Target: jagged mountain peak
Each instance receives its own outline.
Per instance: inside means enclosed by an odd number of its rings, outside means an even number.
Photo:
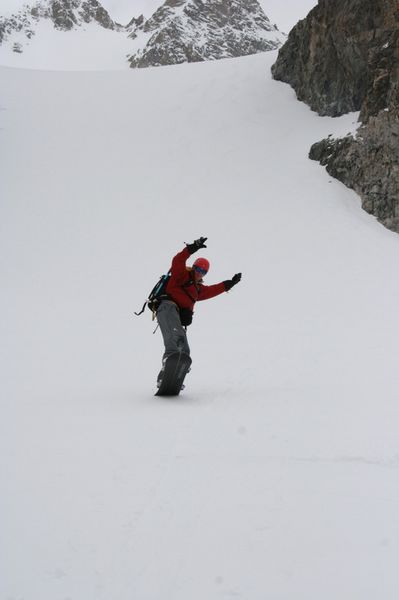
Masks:
[[[258,0],[166,0],[145,23],[145,30],[150,31],[169,20],[185,16],[203,22],[212,21],[215,26],[223,27],[227,25],[234,26],[238,24],[241,28],[243,24],[248,26],[249,20],[256,20],[258,25],[269,31],[274,29],[259,3]]]
[[[271,23],[257,0],[166,0],[142,26],[132,33],[132,37],[145,40],[129,58],[130,66],[141,67],[199,61],[246,55],[277,48],[285,41],[285,36]]]

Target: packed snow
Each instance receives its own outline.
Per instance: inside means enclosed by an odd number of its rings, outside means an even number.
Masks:
[[[270,78],[275,52],[245,58],[154,69],[107,72],[46,72],[1,68],[0,116],[1,406],[0,427],[2,600],[220,600],[231,597],[246,600],[397,600],[399,536],[398,350],[399,238],[361,210],[359,198],[307,158],[310,144],[329,135],[344,135],[353,129],[357,114],[337,119],[320,118],[297,100],[291,88]],[[148,312],[139,318],[133,315],[176,252],[201,235],[208,236],[209,283],[221,281],[242,270],[243,281],[228,293],[198,305],[189,332],[193,363],[184,392],[176,399],[153,396],[164,345]]]

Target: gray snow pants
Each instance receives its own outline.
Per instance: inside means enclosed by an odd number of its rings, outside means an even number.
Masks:
[[[160,305],[157,312],[157,318],[163,337],[165,348],[163,359],[164,360],[173,353],[182,351],[190,355],[190,350],[187,339],[186,332],[181,323],[178,308],[175,303],[167,300],[163,300]]]

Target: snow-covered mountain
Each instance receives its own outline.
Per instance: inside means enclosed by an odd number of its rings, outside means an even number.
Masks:
[[[68,31],[88,23],[94,22],[104,28],[114,30],[116,26],[103,6],[96,0],[44,0],[46,1],[37,2],[32,5],[26,5],[16,14],[7,19],[0,17],[0,43],[12,42],[15,34],[22,34],[28,40],[32,38],[36,33],[37,25],[42,21],[47,21],[51,22],[54,28],[63,31]]]
[[[247,55],[278,48],[286,38],[278,31],[276,26],[272,25],[257,0],[168,0],[130,36],[136,39],[137,48],[129,59],[131,67],[141,67],[189,62],[194,62]]]
[[[167,0],[147,21],[142,17],[132,18],[126,26],[117,23],[97,0],[42,0],[32,5],[26,5],[17,13],[9,18],[0,18],[0,63],[4,65],[46,69],[99,69],[153,66],[207,60],[251,54],[277,48],[286,39],[269,20],[257,0]]]
[[[123,68],[129,48],[125,28],[114,22],[109,14],[97,0],[42,0],[32,5],[25,5],[20,11],[8,18],[0,18],[0,64],[15,67],[58,70],[113,69]]]

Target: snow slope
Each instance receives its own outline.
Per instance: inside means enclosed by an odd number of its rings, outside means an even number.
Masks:
[[[132,48],[132,43],[125,34],[117,30],[105,29],[94,23],[88,23],[71,31],[61,31],[54,28],[52,22],[44,20],[35,25],[35,34],[29,41],[23,33],[13,34],[13,43],[20,43],[24,50],[21,54],[14,52],[12,45],[4,44],[0,49],[0,64],[4,66],[18,68],[74,71],[97,70],[123,70],[128,68],[127,57]]]
[[[240,59],[129,72],[64,73],[0,69],[0,130],[1,406],[0,427],[2,600],[221,600],[229,597],[250,600],[397,600],[399,535],[398,353],[399,239],[362,211],[357,197],[306,158],[311,143],[331,133],[338,136],[353,127],[356,114],[337,120],[318,117],[295,99],[292,89],[271,79],[269,69],[276,56],[274,52]],[[131,316],[178,249],[200,235],[208,236],[209,282],[216,282],[243,271],[243,282],[229,293],[198,306],[189,335],[194,365],[179,399],[157,399],[152,394],[162,352],[161,334],[152,335],[151,316]]]

